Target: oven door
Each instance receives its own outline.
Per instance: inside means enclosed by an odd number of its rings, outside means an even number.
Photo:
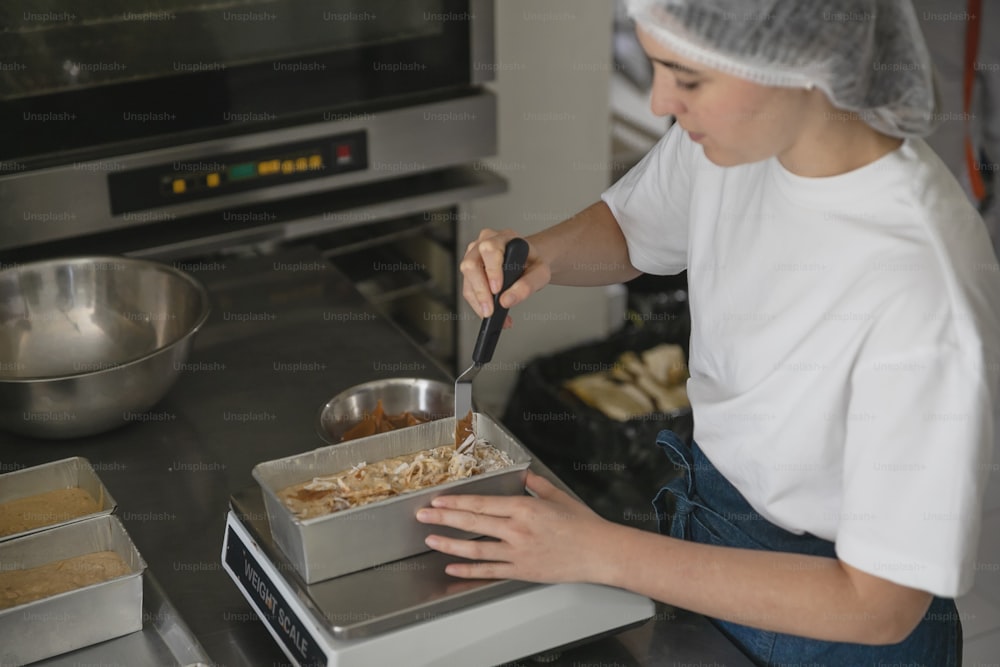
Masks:
[[[0,162],[23,170],[141,150],[320,121],[446,96],[477,83],[493,69],[476,63],[492,61],[492,2],[473,0],[146,0],[140,3],[100,0],[83,6],[70,0],[7,4],[0,8],[0,23],[7,27],[0,35],[0,124],[9,130],[0,144]]]

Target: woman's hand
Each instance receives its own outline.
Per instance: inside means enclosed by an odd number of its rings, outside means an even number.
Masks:
[[[542,477],[528,472],[527,487],[537,497],[483,496],[442,496],[433,500],[432,507],[419,510],[416,518],[424,523],[443,525],[494,538],[498,541],[480,539],[470,540],[446,538],[434,535],[427,538],[427,545],[436,550],[478,562],[448,564],[446,573],[461,578],[492,579],[505,578],[545,583],[599,581],[601,571],[610,565],[604,552],[613,541],[604,537],[617,526],[605,520]]]
[[[463,297],[481,317],[488,317],[493,312],[493,299],[503,286],[503,258],[507,243],[518,235],[513,230],[496,231],[484,228],[476,241],[469,244],[464,257],[459,266],[464,278]],[[529,243],[529,252],[523,275],[501,297],[501,306],[508,308],[523,301],[550,282],[551,270],[539,256],[534,245]],[[504,328],[511,326],[509,315]]]
[[[608,206],[602,201],[598,201],[565,221],[527,237],[529,252],[523,275],[499,299],[505,309],[520,303],[549,284],[585,286],[602,286],[629,281],[641,274],[631,263],[626,241],[619,225]],[[493,312],[493,298],[502,288],[504,251],[509,240],[519,235],[512,230],[483,229],[476,240],[469,244],[459,267],[464,278],[463,297],[481,317],[487,317]],[[508,317],[505,327],[512,322]]]

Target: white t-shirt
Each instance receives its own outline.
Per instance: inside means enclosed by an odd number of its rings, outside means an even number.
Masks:
[[[776,159],[724,169],[711,163],[687,134],[675,126],[633,170],[602,195],[625,234],[632,265],[645,273],[670,274],[687,269],[692,319],[688,390],[695,417],[695,440],[713,463],[763,517],[792,533],[807,532],[835,543],[839,559],[873,575],[942,596],[955,597],[971,588],[986,476],[990,468],[1000,363],[1000,274],[985,227],[950,173],[922,140],[907,140],[899,149],[856,171],[829,178],[803,178],[786,171]]]

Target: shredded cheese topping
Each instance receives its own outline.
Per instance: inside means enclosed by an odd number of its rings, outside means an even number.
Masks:
[[[469,436],[458,450],[451,444],[369,464],[361,462],[349,469],[335,474],[318,477],[306,482],[290,486],[278,492],[278,497],[297,519],[308,519],[383,500],[408,492],[509,467],[514,464],[508,455],[482,440]]]

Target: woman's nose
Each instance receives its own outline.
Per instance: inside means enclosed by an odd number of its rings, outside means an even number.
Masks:
[[[684,104],[678,100],[675,82],[669,74],[658,72],[654,74],[650,102],[652,111],[656,116],[679,115],[686,110]]]

